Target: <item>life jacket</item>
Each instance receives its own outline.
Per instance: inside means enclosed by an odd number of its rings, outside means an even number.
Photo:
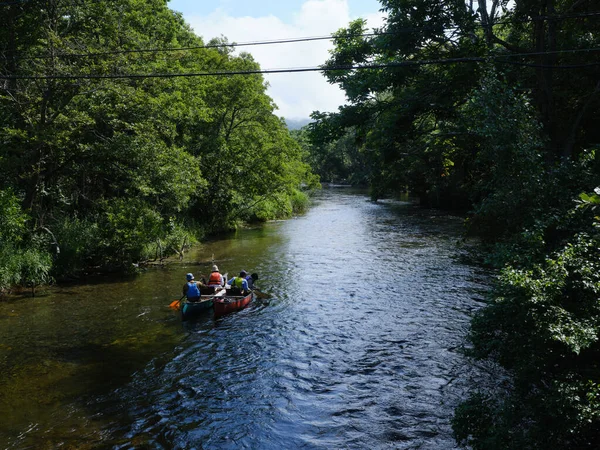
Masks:
[[[221,284],[221,274],[218,272],[212,272],[210,275],[208,282],[208,285],[211,286],[220,286]]]
[[[200,297],[200,291],[196,283],[197,282],[189,282],[187,283],[188,289],[186,295],[187,299],[188,298]]]
[[[233,283],[232,287],[236,287],[240,289],[243,289],[243,282],[245,279],[241,277],[235,277]]]

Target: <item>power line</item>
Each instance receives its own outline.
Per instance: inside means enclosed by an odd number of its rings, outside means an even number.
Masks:
[[[533,68],[554,69],[572,69],[585,68],[597,66],[600,66],[600,62],[594,63],[577,64],[557,65],[535,64],[531,63],[527,63],[515,61],[509,61],[498,59],[497,62],[514,65],[529,67]]]
[[[171,52],[186,51],[202,49],[231,48],[249,46],[269,45],[325,40],[343,39],[355,37],[364,37],[391,34],[400,34],[397,32],[370,32],[372,33],[352,34],[337,36],[330,35],[324,36],[302,37],[276,40],[254,41],[239,43],[231,43],[209,44],[195,46],[137,49],[118,50],[80,54],[74,54],[62,53],[52,56],[48,55],[44,55],[28,57],[22,59],[46,59],[56,57],[62,57],[77,58],[103,56],[120,54],[141,53],[152,53]]]
[[[577,65],[549,65],[524,63],[504,60],[507,55],[479,57],[467,57],[425,60],[403,61],[390,63],[351,65],[288,68],[241,70],[237,71],[214,71],[183,73],[126,74],[76,75],[0,75],[0,79],[13,80],[40,80],[99,79],[136,79],[159,78],[181,78],[215,76],[251,75],[260,74],[265,74],[339,71],[410,67],[462,63],[482,63],[494,61],[501,63],[540,68],[568,69],[600,66],[600,62]],[[593,49],[584,49],[588,51],[600,51],[600,47]],[[582,51],[584,50],[571,50],[571,52]],[[544,54],[540,52],[534,55]],[[521,54],[522,57],[529,54]]]
[[[18,4],[23,4],[37,1],[35,0],[11,0],[9,1],[0,1],[0,6],[8,6]],[[105,0],[90,0],[91,3],[99,3]],[[42,3],[42,1],[36,0],[40,3]],[[54,3],[58,4],[58,1]]]
[[[373,69],[384,68],[433,64],[433,61],[429,62],[421,61],[419,62],[415,61],[408,64],[393,63],[381,64],[355,65],[350,65],[330,67],[305,67],[293,68],[271,69],[262,69],[238,71],[222,71],[183,73],[165,74],[119,74],[97,75],[58,75],[20,76],[0,75],[0,79],[17,80],[17,79],[28,80],[70,79],[129,79],[152,78],[202,77],[207,76],[225,76],[242,75],[265,74],[290,73],[325,71],[348,70]],[[484,61],[484,58],[470,58],[469,62],[479,62]]]
[[[515,23],[530,23],[542,21],[562,20],[564,19],[581,18],[594,17],[600,15],[600,12],[596,11],[591,12],[567,14],[551,15],[547,15],[533,16],[529,18],[515,19],[495,22],[490,25],[510,25]],[[483,27],[487,26],[482,24]]]
[[[596,52],[600,51],[600,47],[593,48],[573,49],[568,49],[548,51],[535,52],[517,53],[510,53],[499,55],[492,55],[493,58],[519,57],[537,56],[552,55],[567,53],[579,53]]]
[[[393,31],[382,31],[356,34],[352,33],[341,35],[329,35],[267,40],[261,41],[252,41],[237,43],[204,44],[195,46],[139,49],[113,50],[109,51],[78,54],[61,53],[53,55],[46,55],[30,56],[20,59],[24,60],[49,59],[58,57],[63,58],[79,58],[103,56],[123,54],[142,53],[154,53],[188,51],[202,49],[231,48],[239,47],[294,43],[327,40],[336,40],[360,37],[373,37],[404,34],[405,33],[420,32],[431,29],[438,28],[433,26],[425,26],[423,27],[403,28]],[[595,17],[600,16],[600,11],[587,13],[550,16],[538,16],[527,19],[516,19],[515,22],[533,22],[543,20],[559,20],[577,18]],[[492,24],[490,26],[506,25],[513,24],[513,21],[500,21]],[[461,28],[458,26],[452,26],[445,29],[456,29]],[[478,26],[482,28],[489,27],[480,23]],[[12,51],[8,50],[7,53],[18,53],[18,51]],[[32,1],[30,0],[19,0],[22,1]]]
[[[27,3],[28,2],[32,0],[12,0],[10,1],[6,1],[0,2],[0,6],[7,6],[17,4]]]

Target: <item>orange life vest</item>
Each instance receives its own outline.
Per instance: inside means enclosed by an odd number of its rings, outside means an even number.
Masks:
[[[220,273],[218,272],[212,272],[209,278],[208,283],[209,286],[220,286],[222,277]]]

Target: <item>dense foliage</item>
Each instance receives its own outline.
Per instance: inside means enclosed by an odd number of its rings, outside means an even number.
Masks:
[[[116,0],[111,2],[54,0],[3,3],[0,18],[0,202],[2,206],[0,248],[0,291],[15,283],[40,283],[54,276],[76,275],[88,269],[127,269],[131,264],[184,249],[200,235],[233,228],[238,222],[284,217],[307,204],[304,188],[316,185],[301,147],[291,138],[282,120],[274,115],[276,107],[266,93],[265,83],[260,75],[171,77],[167,74],[257,69],[258,65],[249,54],[234,55],[227,47],[203,48],[203,42],[163,0]],[[188,48],[181,50],[135,52],[141,49],[171,49]],[[114,77],[130,75],[163,74],[156,77]]]
[[[336,113],[315,113],[309,128],[313,144],[338,141],[351,129],[358,149],[349,153],[344,145],[336,156],[353,155],[358,164],[369,160],[371,186],[375,197],[407,189],[428,205],[470,208],[488,199],[498,180],[510,181],[515,172],[539,162],[541,173],[549,173],[562,159],[575,159],[598,142],[600,135],[592,120],[599,108],[599,95],[597,55],[599,21],[591,2],[556,2],[520,1],[511,7],[509,2],[481,2],[478,9],[463,1],[384,1],[382,5],[388,17],[381,34],[368,37],[365,22],[359,19],[337,33],[336,47],[326,67],[341,69],[324,72],[326,77],[343,88],[350,102]],[[505,164],[516,152],[507,149],[508,144],[531,155],[515,164]],[[381,65],[374,69],[344,70],[347,65]],[[327,148],[319,148],[317,152],[331,154]],[[556,20],[545,19],[546,15],[557,16]],[[518,186],[506,191],[519,192]],[[531,160],[536,152],[540,160]]]
[[[575,449],[600,447],[600,284],[598,214],[600,175],[600,129],[593,123],[600,113],[600,10],[596,2],[568,0],[468,1],[380,0],[388,19],[380,34],[367,35],[365,22],[357,19],[339,33],[324,76],[344,89],[350,102],[335,113],[314,113],[314,122],[305,131],[314,167],[321,176],[368,180],[374,199],[408,190],[426,205],[468,210],[467,229],[490,243],[487,262],[502,269],[490,303],[475,317],[470,338],[474,357],[497,359],[513,376],[511,389],[476,393],[457,410],[454,424],[457,440],[476,449]],[[352,171],[353,163],[367,173]]]
[[[599,217],[591,218],[591,209],[600,203],[600,196],[583,194],[583,208],[574,209],[564,219],[574,232],[558,249],[541,261],[523,268],[508,267],[502,270],[500,280],[494,291],[494,303],[477,315],[473,323],[471,338],[474,345],[472,353],[479,358],[494,357],[514,374],[514,385],[510,394],[497,397],[480,393],[475,395],[458,409],[455,421],[455,430],[459,440],[469,443],[476,449],[512,449],[525,448],[568,449],[598,448],[600,436],[600,391],[598,383],[600,376],[600,249]],[[594,225],[596,229],[580,226],[582,221]]]
[[[346,130],[340,138],[332,140],[313,132],[307,128],[291,131],[292,135],[308,155],[308,162],[322,182],[338,184],[351,184],[357,186],[368,186],[370,182],[369,176],[371,172],[368,155],[364,154],[362,147],[356,145],[356,131],[352,128]]]

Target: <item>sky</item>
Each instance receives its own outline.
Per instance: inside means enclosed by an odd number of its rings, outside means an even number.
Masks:
[[[229,41],[238,43],[280,39],[329,35],[359,17],[366,18],[368,28],[377,28],[383,24],[383,14],[379,11],[381,4],[375,0],[170,0],[170,8],[183,14],[184,19],[206,43],[213,37],[226,36]],[[337,85],[330,85],[319,71],[298,73],[269,74],[263,75],[269,84],[268,93],[280,109],[275,113],[285,118],[295,120],[307,119],[313,111],[332,112],[345,102],[345,95]],[[263,69],[269,69],[316,66],[323,64],[329,57],[328,49],[334,48],[330,40],[297,43],[239,47],[241,51],[250,52]]]

